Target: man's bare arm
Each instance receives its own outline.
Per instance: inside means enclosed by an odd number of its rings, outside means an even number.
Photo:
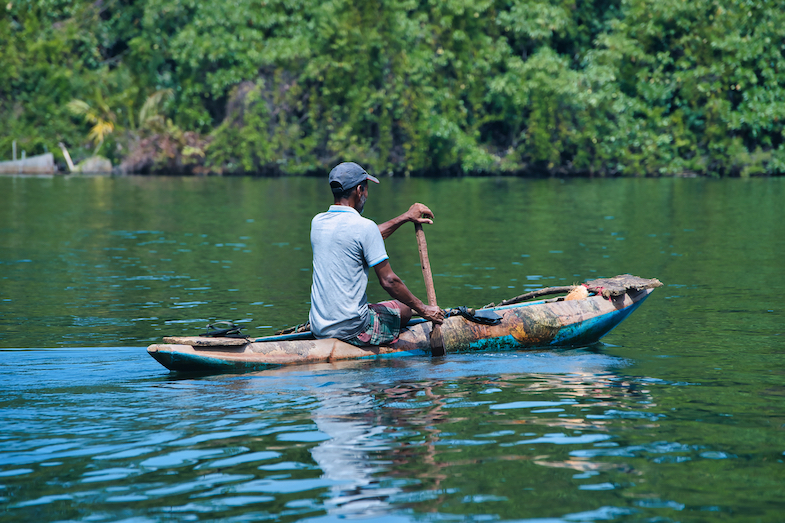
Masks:
[[[407,222],[411,222],[425,224],[432,224],[434,216],[431,210],[426,206],[420,203],[416,203],[411,206],[409,210],[399,216],[377,226],[382,234],[383,239],[387,238],[403,224]]]
[[[374,267],[381,286],[395,299],[410,307],[426,320],[439,324],[443,322],[444,318],[444,311],[436,306],[425,305],[422,301],[412,294],[406,286],[392,270],[388,260],[385,260]]]

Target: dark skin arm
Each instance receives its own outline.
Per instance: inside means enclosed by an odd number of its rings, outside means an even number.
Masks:
[[[432,224],[434,216],[431,210],[426,206],[420,203],[414,203],[408,211],[378,226],[383,238],[386,239],[404,223],[409,222],[424,224]]]
[[[406,305],[415,311],[426,320],[439,324],[443,323],[444,317],[444,311],[437,306],[426,305],[422,301],[412,294],[406,286],[392,270],[388,260],[386,260],[374,266],[377,276],[381,285],[390,295],[390,296]]]
[[[404,213],[378,226],[384,240],[386,239],[402,225],[407,222],[411,222],[423,224],[432,224],[434,216],[432,211],[426,206],[420,203],[415,203]],[[346,198],[335,197],[334,204],[348,206],[355,208],[358,212],[362,212],[365,199],[368,195],[367,183],[358,185],[350,195]]]

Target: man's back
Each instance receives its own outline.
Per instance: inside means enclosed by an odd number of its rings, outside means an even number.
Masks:
[[[384,243],[377,225],[370,220],[363,218],[354,208],[332,204],[329,210],[314,217],[311,228],[311,243],[313,251],[313,277],[310,318],[312,332],[319,338],[333,337],[348,338],[355,336],[367,326],[369,320],[366,292],[369,268],[387,259]]]

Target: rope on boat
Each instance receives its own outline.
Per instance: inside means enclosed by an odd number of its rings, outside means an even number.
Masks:
[[[507,300],[504,300],[498,304],[492,303],[485,305],[482,309],[515,304],[531,299],[549,295],[568,293],[578,286],[559,286],[557,287],[550,287],[537,290],[526,293]]]
[[[289,328],[283,329],[275,332],[274,335],[282,335],[295,333],[310,332],[310,321],[302,323]]]
[[[242,326],[237,325],[230,321],[218,321],[207,325],[205,334],[200,335],[204,337],[219,337],[240,338],[247,337],[241,333]]]
[[[492,311],[487,310],[473,309],[462,306],[457,308],[446,310],[445,318],[452,316],[459,315],[472,322],[484,325],[497,325],[502,322],[502,317]]]

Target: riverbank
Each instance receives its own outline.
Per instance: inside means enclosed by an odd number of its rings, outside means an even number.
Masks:
[[[556,178],[565,179],[638,178],[739,178],[776,177],[785,175],[785,171],[772,173],[746,169],[740,167],[720,173],[695,172],[690,170],[670,173],[649,173],[627,174],[616,172],[573,170],[568,167],[549,168],[541,165],[532,165],[522,169],[507,171],[478,171],[466,172],[456,166],[451,169],[422,169],[413,171],[397,170],[389,170],[385,172],[376,172],[370,167],[366,168],[378,177],[395,178],[421,178],[430,179],[509,177],[532,179]],[[255,171],[228,169],[213,170],[198,161],[168,163],[160,165],[151,160],[133,165],[138,169],[132,169],[128,162],[122,161],[119,165],[107,166],[98,171],[84,171],[88,173],[97,174],[156,176],[217,176],[262,178],[301,177],[326,177],[334,165],[324,165],[319,168],[302,172],[290,173],[274,166]],[[67,165],[63,162],[55,162],[55,173],[66,174],[81,174],[78,172],[69,173]],[[16,174],[10,171],[5,174]]]
[[[0,151],[10,151],[12,139],[33,156],[64,142],[76,159],[101,154],[123,173],[255,174],[296,175],[327,171],[342,160],[352,159],[376,174],[420,176],[428,174],[632,177],[681,175],[734,176],[778,175],[785,172],[785,56],[781,46],[785,11],[765,2],[717,4],[712,0],[661,4],[640,0],[569,4],[555,1],[459,3],[379,1],[335,5],[313,2],[239,0],[231,5],[215,0],[189,4],[168,0],[127,3],[79,0],[31,10],[24,2],[9,2],[0,23],[0,37],[9,51],[0,55],[0,122]]]

